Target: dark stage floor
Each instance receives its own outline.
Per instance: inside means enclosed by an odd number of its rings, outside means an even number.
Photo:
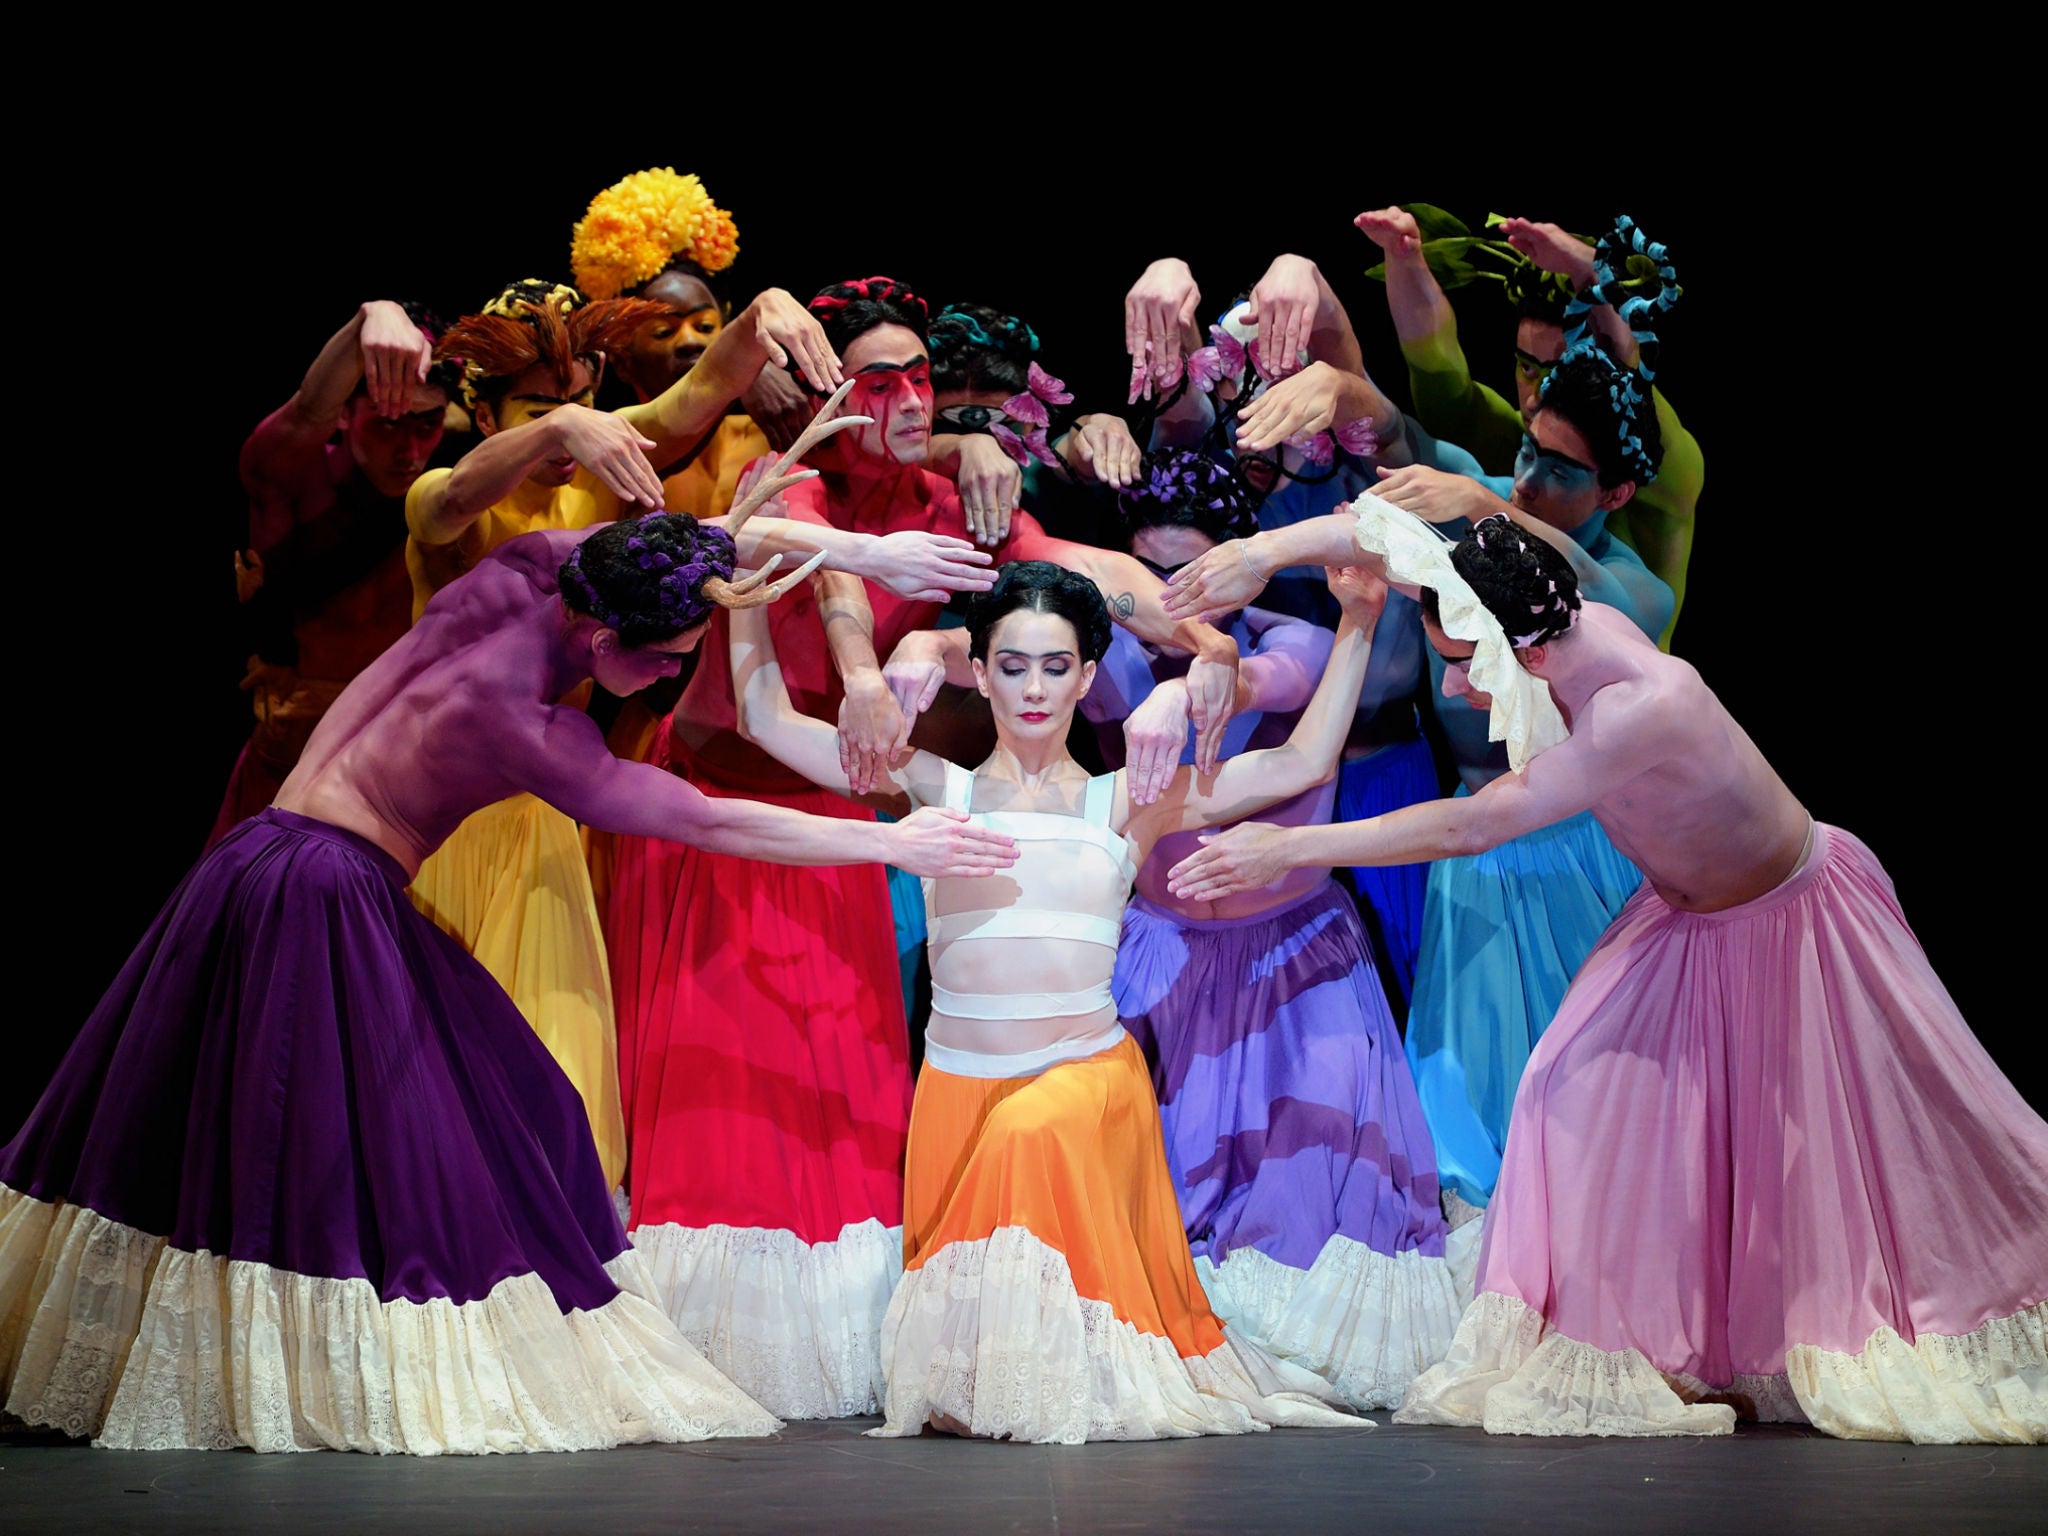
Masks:
[[[338,1454],[116,1453],[17,1438],[0,1442],[0,1533],[166,1531],[490,1533],[696,1531],[947,1533],[1145,1531],[1245,1533],[1542,1531],[1913,1534],[2048,1530],[2048,1449],[1851,1444],[1792,1429],[1747,1429],[1731,1439],[1635,1441],[1499,1439],[1472,1432],[1381,1427],[1370,1432],[1290,1431],[1233,1439],[1056,1449],[927,1438],[883,1443],[859,1436],[869,1420],[794,1425],[777,1440],[624,1449],[615,1452],[432,1460]]]

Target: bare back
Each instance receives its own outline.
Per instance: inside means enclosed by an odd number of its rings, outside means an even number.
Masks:
[[[324,717],[276,800],[277,807],[311,816],[369,837],[412,871],[473,811],[523,790],[542,793],[560,773],[562,756],[608,758],[596,727],[579,712],[553,703],[580,678],[565,674],[560,639],[564,627],[555,571],[587,529],[532,533],[505,545],[434,597],[413,628],[353,681]]]
[[[1572,654],[1551,680],[1572,731],[1568,742],[1535,758],[1522,773],[1531,795],[1587,804],[1618,849],[1638,865],[1664,900],[1682,910],[1712,911],[1740,904],[1767,892],[1795,872],[1810,835],[1811,817],[1689,663],[1662,653],[1625,615],[1604,605],[1587,603],[1567,644]]]

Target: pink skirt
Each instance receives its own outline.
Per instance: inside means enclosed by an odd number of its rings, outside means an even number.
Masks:
[[[1532,1433],[1725,1433],[1738,1407],[1856,1437],[1944,1441],[2048,1439],[2048,1131],[1970,1032],[1906,924],[1888,876],[1860,840],[1822,825],[1806,863],[1779,888],[1743,906],[1704,915],[1673,910],[1645,884],[1589,956],[1522,1077],[1479,1270],[1479,1293],[1447,1361],[1415,1384],[1402,1417]]]

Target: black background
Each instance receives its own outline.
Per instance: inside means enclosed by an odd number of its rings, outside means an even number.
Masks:
[[[14,293],[57,371],[47,404],[14,399],[17,484],[43,487],[18,513],[26,630],[12,740],[22,847],[13,962],[21,981],[0,1094],[0,1131],[23,1114],[101,991],[201,845],[247,725],[229,567],[244,515],[234,462],[240,442],[361,299],[415,295],[452,318],[518,276],[566,277],[568,230],[593,192],[651,163],[697,171],[740,228],[734,294],[888,272],[940,303],[968,298],[1024,315],[1041,332],[1044,362],[1092,406],[1121,398],[1121,295],[1152,256],[1187,256],[1213,312],[1284,249],[1316,258],[1348,304],[1376,379],[1407,397],[1382,290],[1360,276],[1378,254],[1348,223],[1358,208],[1419,197],[1476,222],[1493,210],[1595,230],[1621,210],[1670,247],[1687,293],[1666,324],[1660,383],[1705,450],[1708,477],[1677,650],[1696,665],[1815,815],[1859,833],[1888,866],[1923,943],[1982,1040],[2037,1107],[2048,1102],[2022,985],[2035,841],[2020,737],[2027,666],[1997,607],[2006,522],[2030,519],[1982,411],[2003,394],[2000,347],[1923,322],[1944,278],[1862,213],[1890,194],[1888,152],[1822,121],[1625,160],[1473,124],[1385,153],[1385,137],[1351,143],[1340,112],[1296,133],[1204,132],[1187,153],[1145,153],[1134,144],[1172,142],[1175,122],[1050,117],[1026,131],[918,125],[907,99],[779,135],[710,132],[718,113],[582,113],[558,99],[522,132],[473,102],[441,138],[406,120],[330,134],[258,113],[230,128],[191,127],[169,110],[134,119],[120,159],[41,164],[33,287]],[[1513,319],[1497,299],[1460,294],[1461,333],[1480,380],[1507,385]]]

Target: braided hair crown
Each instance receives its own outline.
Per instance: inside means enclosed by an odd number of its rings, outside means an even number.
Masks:
[[[814,296],[806,306],[824,330],[834,351],[843,354],[848,344],[862,334],[883,324],[898,324],[912,331],[921,343],[927,340],[929,310],[925,300],[912,292],[907,285],[884,275],[831,284]]]
[[[931,322],[928,340],[934,392],[989,390],[1014,394],[1027,388],[1029,367],[1039,350],[1039,337],[1023,319],[979,304],[951,304]]]
[[[1501,514],[1481,520],[1451,553],[1452,566],[1501,626],[1510,642],[1518,648],[1543,643],[1571,628],[1581,606],[1578,576],[1562,552]]]
[[[1180,449],[1162,449],[1145,454],[1143,478],[1117,494],[1118,512],[1128,536],[1148,527],[1189,526],[1222,543],[1234,538],[1248,538],[1258,531],[1255,496],[1231,468],[1205,453]]]
[[[688,514],[653,514],[606,524],[579,543],[558,572],[559,588],[570,606],[616,631],[625,646],[640,646],[667,640],[705,623],[720,605],[705,590],[708,583],[730,582],[737,561],[734,541],[722,527],[699,523]]]

